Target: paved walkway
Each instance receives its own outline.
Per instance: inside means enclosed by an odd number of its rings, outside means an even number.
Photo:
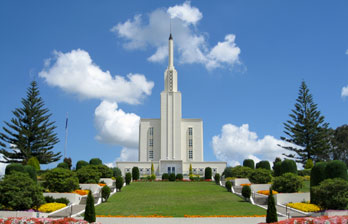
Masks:
[[[218,224],[255,224],[265,222],[266,218],[264,217],[252,217],[240,218],[242,217],[236,218],[110,218],[98,217],[96,221],[105,224],[163,224]],[[286,219],[285,217],[278,217],[278,221]]]

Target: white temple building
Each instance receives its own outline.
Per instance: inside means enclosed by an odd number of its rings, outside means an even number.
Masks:
[[[119,167],[123,176],[127,172],[131,172],[132,168],[138,166],[141,175],[149,175],[151,172],[151,164],[154,165],[156,175],[161,175],[164,173],[171,173],[188,175],[190,164],[192,165],[193,174],[203,175],[205,167],[211,167],[214,173],[222,173],[226,166],[226,162],[204,162],[203,157],[203,121],[200,119],[186,119],[182,118],[182,112],[181,93],[178,89],[178,74],[174,67],[173,52],[174,51],[172,35],[170,33],[169,42],[169,60],[168,67],[164,74],[164,89],[161,93],[161,119],[141,119],[139,129],[139,161],[135,162],[116,162],[117,167]]]

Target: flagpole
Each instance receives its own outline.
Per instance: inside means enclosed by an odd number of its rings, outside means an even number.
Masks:
[[[67,144],[68,130],[68,113],[66,114],[66,118],[65,133],[65,138],[64,153],[64,158],[66,158],[66,152]]]

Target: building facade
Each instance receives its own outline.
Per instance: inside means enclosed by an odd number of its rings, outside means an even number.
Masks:
[[[171,34],[169,40],[169,45],[168,66],[164,74],[164,89],[161,93],[161,119],[141,119],[139,129],[139,162],[117,162],[116,164],[121,170],[123,175],[127,172],[131,172],[132,167],[137,166],[140,170],[140,175],[149,175],[151,172],[151,165],[154,165],[156,175],[160,175],[164,173],[180,173],[185,175],[189,173],[189,167],[192,166],[193,174],[203,175],[205,167],[211,167],[214,173],[222,173],[226,166],[226,162],[204,162],[203,157],[203,121],[200,119],[183,119],[182,114],[181,93],[178,89],[178,74],[174,67],[173,50],[173,39]]]

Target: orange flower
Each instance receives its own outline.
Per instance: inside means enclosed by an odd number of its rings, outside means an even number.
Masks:
[[[240,184],[240,186],[251,186],[251,184]]]
[[[82,196],[83,196],[88,194],[89,192],[89,190],[76,190],[71,193],[74,193],[78,194]]]
[[[268,195],[270,194],[269,190],[259,190],[261,191],[257,191],[257,193],[261,194]],[[274,194],[278,194],[278,192],[273,190],[272,191],[273,196]]]
[[[106,184],[104,183],[98,183],[98,185],[102,187],[106,186]]]

